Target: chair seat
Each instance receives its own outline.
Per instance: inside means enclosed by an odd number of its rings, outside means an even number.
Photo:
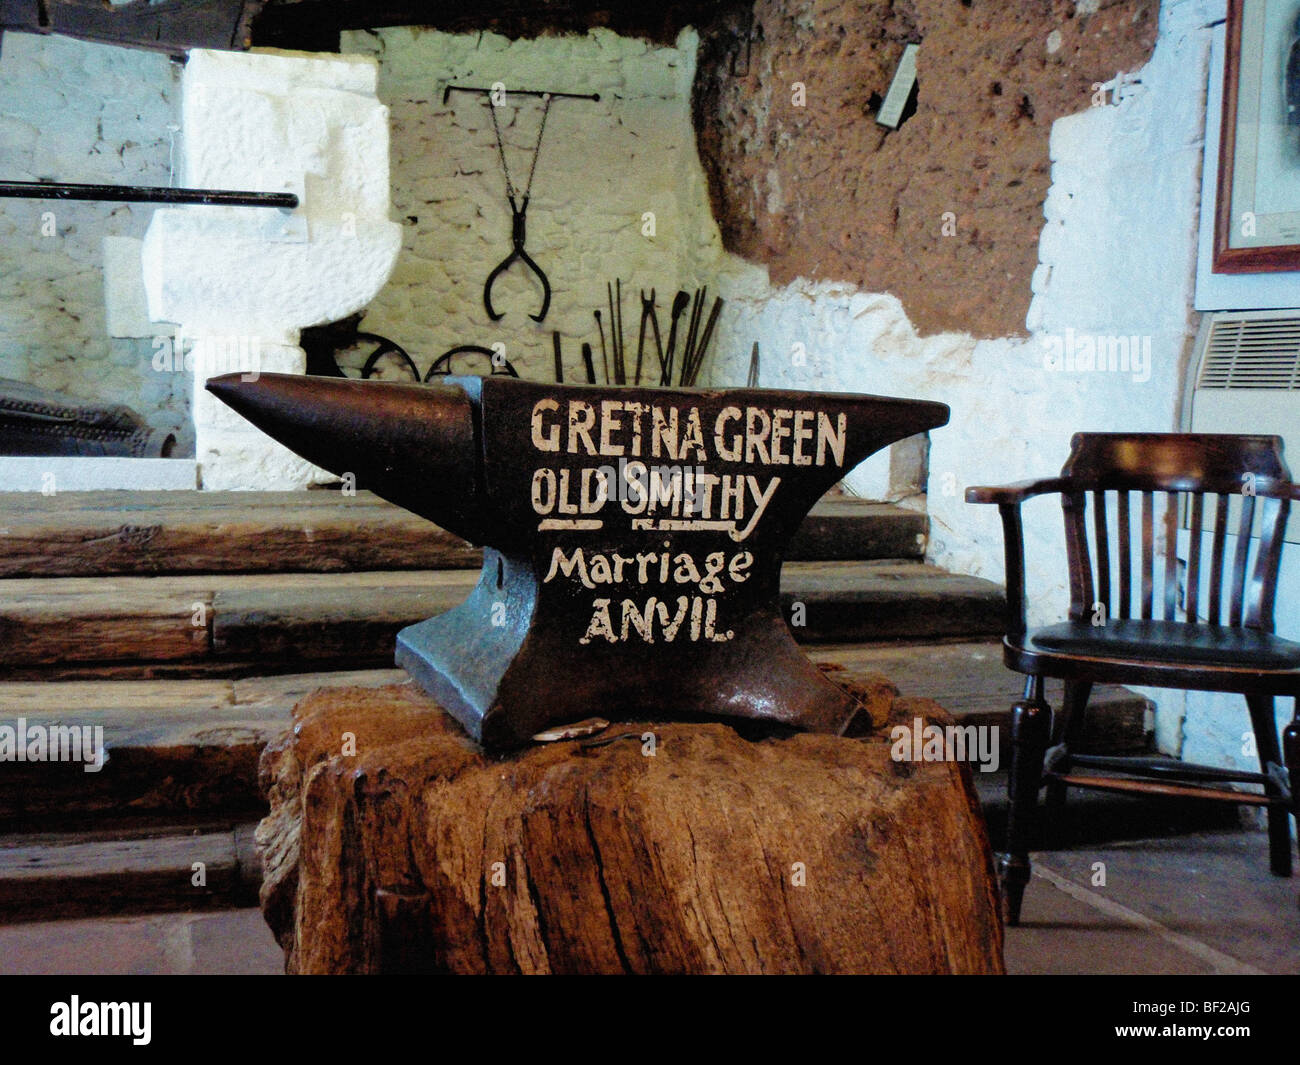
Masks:
[[[1151,620],[1113,620],[1099,627],[1085,622],[1069,622],[1035,630],[1024,638],[1022,648],[1032,653],[1045,653],[1137,662],[1144,661],[1184,667],[1202,666],[1274,671],[1300,670],[1300,644],[1259,630]]]

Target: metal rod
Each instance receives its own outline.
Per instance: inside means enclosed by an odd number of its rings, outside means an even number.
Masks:
[[[694,386],[697,380],[704,361],[709,341],[724,301],[720,297],[715,297],[715,301],[694,353],[688,384]]]
[[[692,304],[683,353],[683,361],[679,376],[679,386],[687,386],[689,382],[689,374],[694,361],[695,342],[697,338],[707,287],[697,289]]]
[[[618,384],[626,384],[625,340],[624,335],[621,284],[621,278],[616,278],[617,319],[618,345]]]
[[[49,182],[0,182],[0,198],[15,198],[138,202],[261,207],[291,209],[299,206],[298,195],[287,192],[262,192],[142,186],[127,186]]]
[[[519,95],[539,97],[582,99],[598,102],[601,98],[599,93],[579,93],[521,89],[506,89],[505,95]],[[492,89],[488,88],[454,85],[445,86],[443,97],[443,104],[447,103],[450,95],[453,91],[483,94],[490,94]]]
[[[600,335],[603,375],[604,373],[604,384],[610,384],[609,363],[604,330],[602,324],[601,313],[598,309],[593,312]]]
[[[625,385],[620,358],[618,335],[617,316],[614,305],[613,287],[611,283],[607,281],[607,296],[610,324],[610,346],[612,354],[612,362],[614,375],[613,383],[617,385]]]

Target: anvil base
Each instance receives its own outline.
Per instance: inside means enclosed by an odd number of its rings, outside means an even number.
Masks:
[[[746,639],[668,649],[657,645],[633,664],[613,648],[580,647],[560,637],[559,619],[538,608],[535,570],[528,562],[510,559],[488,548],[480,581],[462,605],[398,632],[395,661],[486,748],[505,749],[526,745],[534,734],[552,726],[599,715],[608,719],[746,719],[830,734],[841,734],[858,710],[858,703],[830,680],[802,653],[774,605],[762,602],[745,618]]]

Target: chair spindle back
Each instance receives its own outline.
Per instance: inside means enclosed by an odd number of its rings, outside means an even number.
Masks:
[[[1062,501],[1070,569],[1071,619],[1099,624],[1109,619],[1182,621],[1272,631],[1278,567],[1289,506],[1289,478],[1278,437],[1205,434],[1080,434],[1074,437],[1071,456],[1061,473],[1072,482]],[[1186,572],[1180,581],[1179,538],[1185,520],[1187,541]],[[1213,500],[1213,522],[1206,531],[1207,498]],[[1236,537],[1229,558],[1228,535]]]

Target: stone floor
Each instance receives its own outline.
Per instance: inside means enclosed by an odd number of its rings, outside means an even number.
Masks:
[[[1300,879],[1282,880],[1267,873],[1266,838],[1259,832],[1209,831],[1162,840],[1097,844],[1036,854],[1036,875],[1027,892],[1022,926],[1006,933],[1007,971],[1020,974],[1111,973],[1146,974],[1300,974],[1300,910],[1297,906]],[[170,914],[114,919],[55,921],[0,926],[0,974],[273,974],[281,971],[281,954],[256,908],[193,914]],[[1105,885],[1097,884],[1097,863],[1104,863]]]
[[[1267,870],[1267,841],[1263,833],[1215,833],[1171,839],[1111,844],[1035,854],[1035,876],[1027,890],[1020,928],[1008,929],[1005,954],[1008,972],[1028,974],[1300,974],[1300,880],[1273,877]],[[1094,886],[1096,863],[1104,864],[1105,884]]]

